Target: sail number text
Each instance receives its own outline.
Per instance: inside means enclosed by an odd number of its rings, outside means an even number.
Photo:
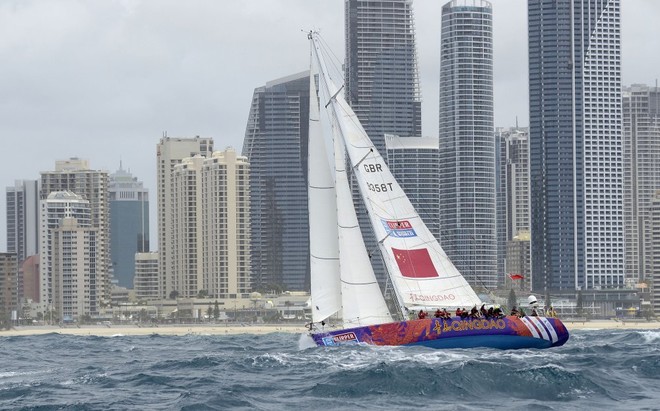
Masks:
[[[367,182],[367,186],[370,191],[379,193],[384,192],[393,191],[393,183],[381,183],[375,184]],[[365,163],[363,166],[364,171],[368,173],[378,173],[383,171],[381,164],[377,163],[373,164],[369,163]]]
[[[392,191],[393,187],[392,188],[392,183],[382,183],[376,184],[368,183],[367,181],[367,186],[370,191],[377,192],[385,192]]]

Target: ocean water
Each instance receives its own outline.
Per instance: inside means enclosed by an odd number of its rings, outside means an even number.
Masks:
[[[262,410],[318,410],[375,409],[482,410],[486,409],[533,410],[617,409],[626,410],[660,409],[660,331],[600,330],[573,331],[567,345],[556,349],[504,351],[488,349],[444,350],[410,347],[310,347],[307,338],[296,334],[278,333],[263,335],[112,336],[104,337],[51,334],[38,336],[0,337],[0,410],[223,410],[227,409]]]

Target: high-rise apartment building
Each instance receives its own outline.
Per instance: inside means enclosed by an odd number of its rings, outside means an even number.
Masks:
[[[135,253],[141,253],[149,251],[149,206],[148,191],[138,179],[120,166],[119,170],[109,176],[109,185],[108,189],[109,195],[111,258],[114,278],[119,286],[132,289],[135,270]]]
[[[622,144],[620,6],[620,0],[576,0],[572,1],[530,0],[528,5],[530,129],[531,244],[532,260],[532,288],[537,291],[550,290],[556,291],[617,289],[624,285],[623,181]]]
[[[438,139],[434,137],[401,137],[390,134],[385,134],[386,160],[396,180],[402,187],[422,219],[436,239],[440,240],[438,205],[439,198],[438,193],[439,166],[438,157]]]
[[[459,270],[473,286],[495,287],[498,283],[497,259],[495,142],[493,104],[493,59],[492,8],[490,3],[484,0],[453,0],[442,7],[439,125],[440,168],[440,209],[441,245]]]
[[[307,186],[307,152],[309,105],[309,72],[304,72],[272,81],[254,90],[242,152],[250,161],[251,219],[251,239],[252,245],[251,260],[254,289],[267,290],[280,287],[287,290],[309,290],[309,240]]]
[[[385,134],[417,137],[421,136],[422,125],[421,112],[421,101],[415,33],[413,0],[345,0],[345,53],[344,72],[346,100],[355,112],[368,135],[382,156],[387,160],[385,140]],[[377,240],[373,235],[368,216],[355,184],[352,190],[359,222],[366,246],[370,250],[378,249]],[[385,286],[385,269],[379,254],[377,258],[372,258],[372,266],[381,286]],[[406,184],[401,184],[404,191],[413,193],[410,197],[412,203],[426,203],[430,199],[417,199],[414,195],[415,189],[407,189]],[[395,165],[388,162],[389,167],[395,167],[400,170],[406,167],[414,168],[416,164],[405,164]]]
[[[53,308],[62,316],[66,307],[66,316],[92,315],[97,314],[104,297],[104,277],[101,271],[103,261],[99,248],[100,228],[93,224],[93,212],[89,201],[82,196],[69,191],[55,191],[48,194],[46,199],[41,201],[40,256],[40,302],[49,308]]]
[[[529,233],[530,211],[529,182],[529,157],[528,153],[529,147],[528,130],[525,128],[514,128],[507,130],[501,130],[499,133],[503,141],[505,156],[506,202],[506,240],[510,241],[516,236],[523,232]]]
[[[79,223],[76,217],[67,216],[60,219],[58,226],[49,230],[49,247],[56,251],[51,254],[49,269],[52,283],[52,297],[53,307],[63,321],[74,321],[78,322],[85,317],[97,314],[100,305],[97,296],[101,294],[97,284],[100,260],[96,254],[100,228],[91,226],[89,219],[85,218]],[[52,197],[58,193],[52,193]]]
[[[230,148],[222,152],[214,152],[210,158],[205,158],[200,155],[184,159],[172,170],[172,219],[173,235],[170,256],[174,274],[171,282],[179,297],[193,298],[203,291],[209,296],[219,298],[240,298],[251,291],[250,264],[250,240],[249,165],[246,158],[237,156],[235,151]]]
[[[41,172],[40,197],[43,203],[52,192],[70,192],[80,196],[89,203],[90,213],[90,227],[98,229],[95,240],[96,244],[94,254],[96,271],[90,297],[90,307],[92,314],[97,312],[101,304],[109,302],[111,298],[110,287],[110,270],[111,266],[110,253],[110,221],[108,187],[108,171],[90,169],[88,160],[76,158],[65,160],[56,161],[55,170]],[[41,283],[45,280],[50,281],[50,276],[47,272],[49,265],[44,263],[45,251],[40,253]],[[51,222],[40,220],[41,231],[45,227],[50,227]],[[86,227],[79,219],[78,224]],[[42,287],[42,298],[45,291]],[[43,230],[40,235],[43,239]],[[41,245],[39,250],[44,250]],[[42,303],[48,302],[42,299]],[[52,284],[48,284],[49,289]]]
[[[660,88],[643,85],[635,85],[624,88],[622,97],[623,117],[624,213],[625,241],[625,276],[632,281],[646,281],[647,274],[650,273],[653,258],[651,245],[650,218],[651,203],[657,190],[660,189],[660,113]]]
[[[365,130],[381,154],[385,153],[385,133],[403,136],[421,136],[421,95],[419,85],[418,64],[415,37],[414,14],[411,0],[345,0],[345,38],[346,46],[345,77],[346,99],[358,117]]]
[[[28,257],[38,253],[39,235],[39,189],[38,180],[20,180],[15,183],[14,187],[7,187],[6,194],[7,251],[11,253],[16,253],[20,263]]]
[[[5,325],[11,319],[12,311],[18,311],[19,303],[19,271],[18,258],[16,253],[0,253],[0,324]]]
[[[649,244],[649,252],[651,264],[648,268],[645,279],[648,281],[645,288],[650,286],[650,293],[651,307],[655,316],[660,316],[660,189],[654,195],[650,201],[648,215],[649,219],[648,228],[650,241]]]
[[[521,260],[520,253],[523,249],[529,250],[529,171],[528,148],[528,128],[511,127],[507,129],[499,127],[496,131],[497,204],[498,262],[499,283],[505,286],[510,285],[510,277],[504,274],[519,274],[525,276],[524,281],[517,281],[520,290],[522,284],[529,285],[529,267],[526,267],[523,274],[521,262],[529,263],[529,256]]]
[[[213,150],[213,140],[209,138],[177,138],[164,136],[157,146],[157,180],[158,236],[159,258],[160,292],[161,298],[170,298],[176,290],[173,283],[176,274],[170,257],[173,249],[173,242],[175,228],[172,224],[173,218],[173,205],[172,176],[174,167],[184,159],[198,155],[209,157]]]
[[[160,298],[159,288],[158,259],[158,252],[141,252],[135,254],[134,258],[135,272],[133,287],[136,299],[140,301],[155,300]]]
[[[205,160],[202,166],[201,175],[202,204],[201,213],[203,223],[200,228],[204,253],[201,259],[204,276],[204,289],[209,290],[209,294],[221,298],[234,298],[243,296],[252,290],[251,266],[250,211],[250,165],[246,156],[238,156],[234,148],[229,148],[224,151],[215,151],[210,158]]]

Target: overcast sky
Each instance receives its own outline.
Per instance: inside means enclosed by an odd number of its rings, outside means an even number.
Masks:
[[[19,179],[39,179],[39,171],[52,170],[56,160],[74,157],[88,158],[93,169],[117,170],[120,161],[150,189],[152,250],[157,248],[155,232],[156,194],[155,147],[164,132],[173,137],[205,136],[214,138],[216,150],[231,146],[240,152],[253,90],[267,82],[308,69],[308,44],[304,31],[317,28],[338,56],[344,58],[343,0],[250,0],[228,1],[206,0],[0,0],[0,184],[3,194],[0,204],[0,251],[6,251],[5,189]],[[526,0],[493,0],[495,73],[495,126],[513,126],[518,116],[520,126],[527,126],[527,77]],[[622,51],[624,84],[639,83],[654,84],[660,70],[660,49],[655,43],[660,36],[660,0],[622,0]],[[423,134],[437,135],[438,117],[439,38],[442,0],[418,0],[414,3],[423,106]]]

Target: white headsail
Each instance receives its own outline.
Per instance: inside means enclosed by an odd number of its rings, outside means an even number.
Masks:
[[[327,74],[318,36],[315,32],[312,36],[313,49],[319,62],[319,76],[320,89],[331,98],[327,101],[323,100],[334,119],[346,150],[369,215],[376,238],[380,239],[379,246],[400,304],[404,307],[470,307],[481,302],[478,297],[461,274],[451,262],[442,248],[423,222],[362,127],[357,117]]]
[[[341,307],[339,269],[339,257],[337,223],[337,216],[335,204],[335,187],[329,164],[319,116],[318,100],[315,90],[314,72],[310,72],[309,133],[308,156],[308,195],[309,217],[310,247],[310,266],[312,306],[312,322],[321,322],[339,311]]]
[[[346,165],[345,150],[340,138],[334,137],[334,144],[336,188],[337,199],[341,288],[342,292],[342,316],[345,327],[360,325],[371,325],[391,322],[392,319],[373,270],[366,246],[364,242],[355,210],[345,167]],[[334,134],[339,130],[335,124],[333,130]]]

